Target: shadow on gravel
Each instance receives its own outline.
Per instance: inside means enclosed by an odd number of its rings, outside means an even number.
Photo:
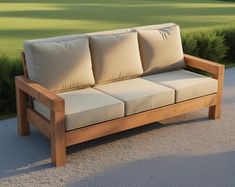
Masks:
[[[147,160],[142,160],[124,164],[105,171],[102,173],[84,179],[84,180],[76,182],[76,181],[70,183],[68,186],[73,187],[83,186],[96,187],[129,186],[146,186],[150,187],[161,186],[179,186],[183,187],[189,186],[193,187],[204,186],[211,186],[215,187],[228,186],[235,186],[235,152],[227,152],[212,155],[183,157],[177,156],[168,156],[155,158]]]
[[[42,135],[37,131],[33,129],[31,131],[31,136],[22,137],[17,134],[16,124],[16,120],[14,117],[13,119],[0,121],[0,180],[2,177],[13,176],[19,174],[31,172],[41,170],[47,168],[54,166],[50,163],[50,144],[49,140]]]
[[[0,179],[4,177],[13,176],[18,174],[22,174],[54,167],[51,163],[50,154],[50,141],[45,137],[38,131],[34,129],[31,129],[31,136],[22,137],[17,134],[16,123],[16,118],[12,118],[14,119],[0,121]],[[144,126],[101,138],[83,143],[76,145],[67,148],[67,154],[78,152],[93,147],[111,142],[117,141],[121,139],[126,138],[150,131],[174,125],[182,125],[186,123],[189,125],[196,121],[201,121],[210,120],[206,117],[201,118],[192,119],[179,122],[175,121],[164,124],[160,123],[154,123]]]

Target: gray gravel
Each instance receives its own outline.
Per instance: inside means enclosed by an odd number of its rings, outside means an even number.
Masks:
[[[23,138],[17,135],[16,130],[16,118],[0,121],[0,186],[100,186],[190,186],[235,186],[235,74],[235,68],[226,70],[223,101],[223,111],[221,120],[211,120],[207,118],[207,109],[183,115],[146,126],[121,133],[79,145],[73,146],[68,149],[68,163],[65,167],[59,168],[54,168],[50,163],[50,144],[49,140],[33,129],[31,135]]]

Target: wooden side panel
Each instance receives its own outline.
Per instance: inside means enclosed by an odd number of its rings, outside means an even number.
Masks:
[[[51,136],[51,132],[50,121],[38,113],[36,112],[32,109],[27,107],[27,119],[29,123],[30,123],[44,134],[46,137],[50,138]]]
[[[29,78],[27,69],[26,64],[25,53],[23,52],[21,52],[21,60],[23,68],[23,70],[25,77]],[[32,97],[28,95],[28,102],[30,107],[33,108],[33,98]]]
[[[186,64],[186,65],[205,71],[211,73],[213,78],[217,79],[218,81],[218,89],[216,97],[216,102],[214,106],[209,107],[209,115],[208,113],[209,118],[213,119],[217,119],[220,118],[221,114],[221,103],[223,87],[224,75],[224,65],[213,62],[203,59],[189,55],[185,54],[184,56]]]
[[[49,108],[54,111],[57,111],[64,110],[63,106],[59,104],[64,101],[64,100],[53,92],[47,89],[35,82],[31,81],[24,76],[16,76],[15,79],[16,86],[23,91],[32,97],[36,99]]]
[[[25,55],[24,52],[21,52],[21,60],[23,68],[24,75],[28,78],[28,73],[26,65]]]
[[[126,130],[144,125],[150,123],[158,121],[172,117],[178,115],[189,112],[194,111],[200,108],[215,105],[216,99],[216,94],[210,95],[194,99],[179,103],[160,108],[151,110],[121,118],[120,118],[95,125],[90,126],[71,131],[66,132],[66,146],[68,146],[79,143],[94,139],[108,135]]]

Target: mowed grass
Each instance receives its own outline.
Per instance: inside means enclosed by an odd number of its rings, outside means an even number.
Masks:
[[[235,23],[235,4],[233,1],[205,0],[184,0],[182,1],[172,0],[88,0],[19,0],[0,0],[0,56],[4,54],[11,58],[19,57],[19,53],[22,49],[22,44],[24,40],[29,39],[46,37],[87,32],[91,32],[99,30],[105,30],[160,23],[171,22],[176,22],[185,30],[201,27],[209,27],[215,25],[220,25],[224,24]]]

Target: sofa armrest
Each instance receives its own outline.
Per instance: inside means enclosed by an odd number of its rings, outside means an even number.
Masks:
[[[218,78],[219,76],[224,74],[224,65],[207,60],[193,56],[186,54],[184,54],[184,58],[186,65],[191,67],[199,69],[207,72],[211,74],[214,78]]]
[[[15,81],[16,89],[18,89],[22,91],[28,95],[34,98],[49,108],[50,110],[56,112],[65,110],[64,109],[64,99],[60,97],[53,92],[47,89],[39,84],[32,81],[27,78],[23,75],[19,76],[17,76],[15,77]]]
[[[213,62],[203,59],[189,55],[185,54],[184,57],[186,65],[191,67],[199,69],[209,73],[212,74],[212,77],[218,80],[216,98],[216,103],[214,106],[210,106],[209,109],[209,118],[213,119],[217,119],[220,118],[221,112],[221,106],[222,94],[224,78],[224,65],[223,65]]]
[[[29,123],[33,124],[37,128],[46,136],[50,138],[51,144],[52,162],[57,166],[63,166],[66,162],[66,151],[65,128],[65,114],[64,99],[58,96],[53,92],[45,88],[39,84],[32,81],[28,79],[24,76],[15,76],[16,94],[17,107],[18,127],[18,131],[20,135],[24,136],[30,133]],[[46,106],[50,109],[50,121],[49,121],[37,113],[30,109],[26,105],[26,101],[27,95],[31,96]]]

